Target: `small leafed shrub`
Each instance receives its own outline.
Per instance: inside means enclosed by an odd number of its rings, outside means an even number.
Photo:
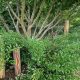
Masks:
[[[28,51],[23,51],[22,49],[21,54],[21,60],[27,65],[27,69],[25,75],[24,73],[16,77],[16,80],[79,80],[80,78],[79,79],[79,74],[76,74],[79,72],[80,68],[80,37],[79,32],[77,33],[78,32],[74,33],[71,33],[65,36],[64,35],[58,36],[53,39],[46,39],[39,41],[39,40],[27,38],[27,39],[21,35],[11,31],[9,32],[4,32],[4,35],[1,31],[1,39],[3,43],[4,43],[2,47],[3,47],[3,49],[1,48],[4,54],[6,54],[6,61],[10,60],[8,58],[10,57],[8,57],[11,51],[12,51],[16,48],[22,48],[22,47],[26,50]]]
[[[4,47],[3,48],[4,48],[4,52],[6,59],[6,61],[8,61],[10,57],[10,53],[17,48],[23,48],[21,47],[26,46],[26,40],[22,35],[15,33],[17,32],[11,32],[13,31],[8,32],[2,31],[4,32],[0,32],[1,38],[1,40],[3,40]],[[3,47],[0,47],[1,48]],[[10,61],[9,60],[9,62],[10,62]]]
[[[77,72],[75,74],[75,71],[78,71],[80,70],[80,44],[80,37],[78,33],[73,33],[71,34],[70,34],[66,36],[61,36],[63,35],[54,38],[52,41],[48,40],[44,39],[46,40],[39,41],[31,39],[27,39],[29,40],[27,41],[29,54],[31,56],[27,63],[28,67],[26,77],[27,80],[79,80],[76,77],[77,73],[76,75]]]

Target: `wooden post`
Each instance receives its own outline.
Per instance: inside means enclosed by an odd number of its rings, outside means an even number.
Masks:
[[[13,51],[13,57],[15,61],[14,67],[15,69],[15,75],[17,75],[21,74],[21,67],[20,54],[20,49],[17,49]]]
[[[0,79],[4,79],[5,77],[5,68],[1,69],[0,70]]]
[[[66,36],[69,32],[69,20],[65,20],[64,29],[64,33]]]
[[[4,47],[4,43],[2,38],[0,34],[0,79],[6,78],[5,77],[5,54]]]

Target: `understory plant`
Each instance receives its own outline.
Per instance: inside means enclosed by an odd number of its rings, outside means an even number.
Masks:
[[[26,43],[26,39],[21,35],[15,32],[11,31],[8,32],[2,31],[0,32],[1,38],[3,41],[4,47],[3,48],[6,60],[7,61],[9,61],[9,58],[12,56],[10,56],[13,50],[14,51],[15,49],[22,48],[23,46],[27,46]],[[1,46],[0,48],[2,48]],[[0,41],[1,41],[1,40],[0,39]]]
[[[80,41],[80,37],[79,32],[73,33],[71,33],[65,36],[63,35],[57,36],[53,39],[47,39],[49,38],[41,40],[40,40],[28,38],[27,39],[23,36],[14,32],[10,31],[11,32],[4,32],[2,33],[1,31],[1,37],[2,35],[1,39],[3,39],[4,45],[3,51],[5,51],[6,57],[6,61],[9,61],[8,57],[10,54],[10,52],[14,50],[14,49],[20,47],[18,48],[23,48],[27,51],[22,50],[21,53],[21,59],[24,63],[25,65],[26,63],[27,70],[26,68],[26,73],[22,73],[22,74],[16,77],[16,80],[27,80],[25,79],[30,80],[79,80],[80,78],[79,79],[79,74],[77,74],[80,69]]]
[[[79,31],[77,34],[77,32],[75,33],[71,33],[65,36],[64,35],[58,36],[51,40],[52,39],[47,39],[40,41],[32,39],[30,41],[30,38],[28,42],[27,40],[28,48],[28,55],[30,55],[26,57],[27,59],[27,73],[25,74],[25,78],[22,79],[24,80],[28,79],[26,80],[79,80],[80,78],[78,73],[80,69],[79,65],[80,67],[80,38]],[[27,54],[26,52],[25,56]]]

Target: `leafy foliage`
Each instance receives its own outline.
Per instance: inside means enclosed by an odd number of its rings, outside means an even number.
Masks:
[[[0,25],[6,25],[5,28],[8,24],[10,26],[9,28],[13,30],[14,30],[13,28],[14,26],[16,31],[19,30],[21,34],[16,33],[11,31],[7,32],[6,32],[2,29],[0,32],[0,60],[3,64],[0,65],[1,66],[3,66],[5,61],[4,59],[6,56],[6,61],[9,61],[11,51],[12,51],[17,48],[26,48],[27,51],[22,51],[21,56],[22,60],[27,66],[26,74],[22,74],[17,77],[16,76],[16,80],[55,80],[73,80],[76,74],[76,72],[80,70],[80,36],[80,32],[79,28],[77,29],[77,27],[72,30],[70,34],[67,36],[63,36],[63,35],[53,38],[55,39],[50,40],[47,39],[39,41],[35,39],[27,38],[27,40],[24,36],[20,35],[22,34],[22,32],[26,34],[26,25],[28,29],[29,26],[30,28],[32,24],[33,25],[31,31],[34,27],[35,29],[35,33],[30,35],[33,37],[31,38],[38,38],[40,37],[43,32],[44,34],[45,29],[49,27],[46,27],[46,24],[50,23],[50,22],[52,23],[51,27],[54,23],[56,23],[57,19],[53,22],[50,21],[52,21],[55,15],[56,15],[60,12],[62,14],[61,19],[67,19],[71,18],[73,20],[70,20],[71,24],[74,25],[77,23],[79,23],[80,21],[79,16],[80,18],[80,14],[78,14],[80,9],[80,6],[75,7],[77,6],[73,5],[73,4],[77,3],[80,0],[73,0],[69,1],[65,0],[64,1],[60,0],[55,0],[53,3],[53,0],[43,0],[43,3],[42,0],[24,0],[26,2],[23,2],[23,0],[2,0],[0,2],[0,18],[1,24]],[[42,24],[43,31],[42,29],[42,33],[40,33],[35,37],[34,37],[37,33],[40,30],[38,30],[41,26]],[[51,6],[52,6],[51,11],[49,11]],[[31,23],[36,22],[34,25]],[[18,26],[15,25],[17,25],[16,23],[18,22]],[[74,30],[75,32],[76,33],[72,33]],[[21,23],[21,18],[23,19]],[[46,18],[48,20],[45,22]],[[8,7],[7,4],[10,4]],[[10,14],[9,11],[6,10],[10,10]],[[49,15],[45,14],[48,13]],[[42,2],[42,6],[41,3],[41,1]],[[26,12],[27,14],[27,15],[25,14]],[[24,18],[25,16],[26,18],[26,19]],[[33,31],[30,32],[33,33]],[[11,12],[11,17],[10,15]],[[75,19],[73,18],[76,17]],[[4,21],[4,24],[1,23],[3,23]],[[18,27],[17,29],[15,28]],[[22,29],[19,28],[21,27]],[[34,9],[33,7],[34,5]],[[73,8],[74,6],[74,10]],[[41,9],[41,13],[40,11]],[[24,28],[25,26],[25,30]],[[19,4],[16,4],[17,3]],[[41,5],[41,8],[40,6]],[[75,11],[72,11],[73,10]],[[59,17],[58,18],[59,20]],[[21,31],[22,30],[24,31]],[[77,33],[76,31],[77,30]]]
[[[6,32],[2,31],[4,32],[0,31],[2,32],[0,33],[5,44],[4,43],[3,52],[4,50],[7,54],[6,57],[7,62],[9,59],[7,58],[10,54],[9,53],[14,50],[14,49],[19,48],[25,47],[28,51],[27,50],[24,54],[25,58],[23,60],[24,63],[27,64],[27,68],[26,72],[28,73],[24,74],[19,75],[21,76],[16,77],[16,80],[43,80],[41,79],[46,80],[69,80],[69,79],[73,80],[74,76],[75,78],[76,71],[80,70],[79,65],[80,67],[80,61],[79,63],[80,57],[80,37],[79,32],[74,33],[70,33],[70,34],[66,36],[60,35],[62,36],[58,36],[51,40],[52,39],[45,39],[40,41],[35,39],[31,39],[29,38],[27,39],[25,38],[21,35],[11,31],[10,32]],[[23,54],[20,55],[23,56]]]
[[[0,36],[0,64],[1,62],[0,66],[0,70],[4,70],[5,61],[4,58],[5,60],[5,55],[4,46],[4,42],[1,35]]]
[[[4,44],[3,50],[4,50],[3,56],[5,53],[6,59],[6,61],[8,61],[10,57],[10,53],[17,48],[23,48],[21,47],[26,46],[26,42],[25,38],[21,35],[11,31],[9,32],[0,31],[2,32],[0,33],[2,40],[3,38],[3,43],[1,44]],[[0,48],[2,48],[1,46]]]
[[[29,47],[30,49],[29,50],[33,53],[29,54],[31,55],[31,58],[28,59],[28,64],[27,62],[28,67],[27,74],[25,75],[26,79],[31,80],[43,80],[41,79],[46,80],[75,80],[73,79],[77,80],[76,76],[75,77],[75,73],[77,75],[78,74],[74,72],[80,70],[79,65],[80,67],[80,61],[79,63],[80,57],[80,35],[77,33],[71,33],[67,36],[62,36],[64,35],[56,37],[54,37],[56,38],[52,40],[52,42],[49,40],[43,40],[43,43],[42,44],[45,45],[45,52],[43,48],[43,47],[40,46],[40,48],[38,45],[42,45],[41,44],[41,43],[39,44],[39,41],[37,45],[37,43],[37,41],[32,40],[31,41],[29,40],[30,41],[29,44],[32,44],[31,46],[34,46],[35,44],[33,45],[33,43],[35,43],[36,41],[36,45],[37,47],[32,48],[30,47]],[[42,51],[41,55],[43,52],[44,51],[43,57],[36,52],[37,51],[39,50],[37,50],[35,51],[35,49],[39,49]],[[38,57],[34,57],[37,59],[32,58],[35,56],[36,56],[37,53],[38,55]],[[40,63],[37,61],[40,60]],[[25,80],[25,78],[23,79],[24,80]],[[41,47],[42,49],[40,49]],[[35,52],[34,54],[34,50]],[[41,58],[43,59],[40,59]],[[32,41],[32,43],[31,42]]]
[[[43,57],[45,50],[45,46],[43,42],[44,41],[40,41],[33,39],[27,39],[28,49],[28,50],[32,57],[32,59],[39,62],[42,57]]]

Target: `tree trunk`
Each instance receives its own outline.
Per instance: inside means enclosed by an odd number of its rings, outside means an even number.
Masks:
[[[32,32],[31,28],[32,30],[32,25],[29,25],[27,31],[28,38],[29,37],[31,37],[31,30]]]
[[[21,0],[21,23],[20,23],[25,36],[27,36],[27,33],[24,22],[25,16],[25,6],[26,8],[25,4],[25,0]]]
[[[69,32],[69,20],[65,20],[64,29],[64,33],[66,36]]]
[[[13,57],[15,61],[14,68],[15,66],[15,75],[17,75],[21,74],[21,67],[20,54],[20,49],[17,49],[13,51]]]
[[[5,78],[5,56],[4,47],[4,43],[1,37],[1,34],[0,36],[0,79]]]

